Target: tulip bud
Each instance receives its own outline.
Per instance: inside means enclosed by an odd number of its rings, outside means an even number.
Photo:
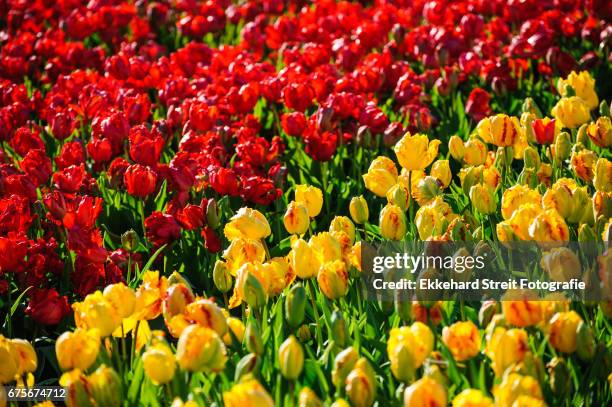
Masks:
[[[285,214],[283,218],[283,222],[286,229],[288,233],[293,234],[304,234],[308,230],[310,223],[310,219],[307,208],[304,204],[292,201],[289,205]]]
[[[539,155],[537,151],[533,147],[529,146],[524,150],[523,154],[524,164],[526,168],[530,168],[536,170],[536,172],[541,163]]]
[[[388,203],[394,205],[398,206],[401,210],[406,211],[410,205],[410,201],[411,197],[408,188],[398,183],[389,189],[386,195]]]
[[[121,381],[118,374],[113,369],[101,364],[99,368],[88,377],[88,381],[91,387],[91,392],[96,406],[116,406],[121,405],[121,397],[122,393],[121,386]]]
[[[250,353],[246,355],[237,363],[234,378],[234,382],[239,382],[242,377],[248,375],[256,375],[259,369],[261,363],[261,359],[254,353]]]
[[[232,285],[232,277],[226,263],[221,260],[216,260],[213,270],[213,281],[216,287],[220,292],[225,293],[231,289]]]
[[[599,112],[600,116],[604,116],[611,117],[610,110],[610,108],[607,101],[606,100],[602,100],[599,106]]]
[[[593,184],[596,190],[600,192],[612,192],[612,162],[602,157],[597,160],[595,167],[594,173]]]
[[[585,322],[583,321],[578,324],[577,331],[577,354],[581,360],[587,362],[593,359],[595,353],[595,349],[596,345],[593,333],[591,327]]]
[[[125,250],[129,252],[133,252],[138,245],[139,243],[139,239],[138,234],[133,230],[131,229],[122,234],[121,239],[122,246]]]
[[[350,405],[346,400],[342,399],[339,399],[332,403],[330,407],[350,407]]]
[[[94,407],[94,402],[92,392],[91,384],[86,376],[79,370],[74,370],[64,374],[60,379],[60,385],[67,389],[67,396],[65,402],[68,407]]]
[[[298,407],[323,407],[322,403],[315,393],[308,387],[304,387],[300,392],[298,398]]]
[[[264,306],[267,301],[267,296],[264,288],[262,284],[259,280],[254,274],[249,272],[244,283],[243,291],[246,303],[251,307],[255,309],[258,309]]]
[[[407,221],[405,213],[399,206],[391,204],[387,204],[380,213],[380,229],[383,237],[390,240],[400,240],[404,238],[407,228]]]
[[[262,355],[263,353],[264,347],[259,325],[257,321],[251,318],[247,323],[246,327],[245,334],[246,347],[248,351],[257,355]]]
[[[206,208],[206,221],[208,226],[214,229],[216,229],[219,225],[220,214],[218,206],[216,200],[213,198],[208,200]]]
[[[306,291],[302,285],[296,284],[292,288],[287,295],[285,302],[285,316],[287,321],[292,328],[294,328],[300,325],[304,319],[306,302]]]
[[[488,325],[491,321],[494,315],[499,312],[499,308],[498,303],[494,300],[489,300],[483,302],[479,311],[478,316],[479,325],[483,327]]]
[[[354,347],[349,347],[340,352],[335,358],[334,361],[332,373],[332,381],[337,388],[342,387],[345,382],[345,380],[348,375],[353,368],[359,357],[357,352]]]
[[[422,406],[435,407],[444,407],[448,405],[447,400],[446,391],[443,386],[431,378],[425,377],[410,385],[404,393],[404,407],[418,407]]]
[[[217,332],[210,328],[198,324],[194,324],[186,327],[182,332],[177,343],[176,358],[181,369],[196,372],[204,371],[209,372],[219,372],[224,368],[227,360],[227,351],[223,342]]]
[[[152,382],[157,385],[167,383],[173,379],[176,368],[176,364],[174,355],[166,343],[161,343],[149,347],[142,355],[142,360],[145,372]]]
[[[439,160],[434,162],[431,168],[430,175],[436,178],[441,183],[443,188],[448,187],[452,179],[452,173],[450,169],[449,160]]]
[[[555,156],[557,160],[562,161],[566,160],[570,156],[573,143],[572,142],[569,133],[565,132],[561,132],[557,137],[555,141],[554,147]]]
[[[301,345],[292,334],[288,339],[283,342],[279,348],[279,363],[281,372],[284,377],[290,380],[294,380],[298,378],[303,368],[304,362],[304,352]]]
[[[441,185],[440,181],[436,178],[432,176],[426,176],[420,180],[416,186],[415,197],[420,206],[423,206],[432,201],[433,199],[442,194]]]
[[[345,321],[341,312],[337,309],[332,312],[331,318],[331,337],[334,341],[336,345],[340,347],[344,347],[347,341],[348,335],[347,327]]]
[[[560,352],[569,353],[573,353],[577,348],[577,329],[580,322],[583,322],[582,318],[574,311],[568,311],[566,312],[558,312],[552,317],[549,323],[549,340],[552,346]]]
[[[360,196],[352,198],[350,202],[349,209],[351,217],[355,223],[360,224],[367,222],[369,215],[369,210],[368,205],[364,197],[360,195]]]
[[[335,216],[332,220],[329,228],[329,232],[336,232],[344,234],[348,237],[351,245],[354,243],[356,234],[355,231],[355,226],[349,218],[345,216]]]
[[[470,188],[469,196],[472,204],[477,210],[483,214],[489,214],[495,212],[497,208],[496,197],[493,190],[490,186],[483,184],[476,184]]]
[[[357,130],[356,136],[355,137],[355,141],[358,145],[363,147],[370,148],[372,147],[372,133],[370,129],[367,125],[361,125]]]
[[[524,168],[519,175],[518,182],[519,184],[527,186],[532,189],[536,188],[539,182],[537,174],[533,169],[529,168]]]
[[[535,102],[532,98],[529,97],[524,100],[522,107],[522,112],[527,112],[532,114],[537,118],[543,118],[542,113],[541,111]]]
[[[448,148],[451,155],[454,159],[458,161],[462,161],[465,153],[465,146],[463,140],[457,136],[454,135],[450,137],[448,144]]]
[[[366,358],[360,358],[346,378],[346,386],[345,388],[347,395],[353,406],[358,407],[369,407],[373,404],[376,394],[376,378],[373,370]]]
[[[560,399],[565,399],[570,392],[572,383],[571,380],[568,367],[564,359],[555,356],[547,365],[550,381],[551,388],[556,397]]]
[[[576,141],[577,145],[578,143],[586,145],[588,141],[587,129],[588,127],[587,123],[583,123],[579,128],[576,134]]]
[[[299,327],[296,333],[297,336],[301,343],[304,343],[308,341],[312,338],[312,334],[310,329],[309,326],[304,324]]]

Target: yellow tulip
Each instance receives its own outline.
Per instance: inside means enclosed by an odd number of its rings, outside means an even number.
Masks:
[[[412,349],[416,366],[421,366],[425,360],[431,353],[433,351],[434,341],[434,335],[430,328],[425,323],[417,321],[410,326],[410,330],[415,340],[412,345]]]
[[[570,159],[570,163],[573,170],[576,175],[577,176],[586,182],[592,182],[595,175],[595,167],[597,160],[597,155],[592,151],[584,149],[572,152]]]
[[[563,127],[572,129],[576,128],[590,120],[590,110],[584,100],[576,96],[564,97],[558,101],[556,105],[553,108],[551,112],[555,119],[560,122]]]
[[[99,291],[87,295],[83,302],[73,304],[73,308],[75,316],[75,320],[77,327],[88,329],[97,329],[101,337],[110,336],[120,324],[122,319],[117,308]]]
[[[345,390],[348,397],[354,407],[370,407],[374,401],[376,393],[376,378],[373,370],[368,361],[364,358],[359,358],[346,378],[345,384],[346,382]]]
[[[387,200],[389,204],[398,206],[401,210],[406,211],[410,204],[411,199],[411,195],[407,187],[399,183],[389,189],[386,196]]]
[[[532,204],[539,205],[542,199],[542,198],[539,192],[524,185],[516,185],[504,191],[501,203],[501,212],[504,219],[510,219],[516,210],[526,204]]]
[[[55,348],[56,354],[59,365],[63,370],[78,369],[84,371],[93,364],[97,357],[100,345],[100,338],[97,330],[87,330],[78,328],[73,332],[65,332],[56,339]]]
[[[233,308],[245,301],[251,305],[263,305],[267,299],[267,292],[269,285],[269,276],[266,274],[262,263],[258,262],[248,262],[238,269],[236,276],[236,282],[233,294],[230,300],[230,308]],[[252,303],[249,303],[250,299]]]
[[[369,215],[369,210],[368,205],[364,197],[360,195],[360,196],[352,198],[349,205],[349,210],[351,217],[356,224],[362,224],[368,221]]]
[[[157,271],[147,271],[142,278],[142,282],[136,292],[136,302],[134,314],[134,318],[138,320],[149,320],[157,318],[161,314],[162,308],[162,297],[165,295],[168,285],[166,277],[160,277],[159,272]]]
[[[412,349],[412,343],[416,340],[409,327],[400,327],[391,329],[387,343],[387,353],[391,366],[391,370],[394,376],[399,380],[405,383],[413,381],[415,370],[420,366],[416,366],[414,353]]]
[[[147,348],[142,357],[143,366],[146,374],[153,383],[157,385],[164,384],[170,382],[174,376],[176,369],[176,363],[174,355],[167,344],[159,343]]]
[[[529,290],[512,289],[507,291],[502,298],[502,311],[505,318],[508,323],[516,326],[523,327],[532,326],[538,324],[542,319],[542,313],[541,304],[537,292]]]
[[[447,407],[447,398],[446,391],[443,386],[433,379],[428,377],[424,377],[406,388],[404,395],[404,407],[420,407],[424,406],[433,407]]]
[[[315,277],[318,271],[320,264],[311,247],[304,239],[297,239],[292,243],[288,258],[293,273],[303,279]]]
[[[316,217],[321,211],[323,204],[323,196],[322,191],[318,188],[313,186],[307,185],[297,185],[295,192],[295,199],[298,203],[302,203],[307,208],[308,214],[311,218]]]
[[[298,398],[298,407],[323,407],[323,404],[318,397],[314,391],[307,387],[304,387],[300,392]]]
[[[284,226],[288,233],[293,234],[303,234],[307,231],[310,224],[310,218],[308,212],[308,210],[304,204],[298,202],[292,201],[288,206],[287,210],[284,215],[283,220]]]
[[[0,360],[3,363],[0,363],[0,388],[4,388],[1,385],[13,381],[17,374],[20,364],[19,356],[16,353],[10,340],[1,335],[0,336]]]
[[[263,386],[256,379],[250,379],[234,385],[229,391],[223,393],[223,400],[225,407],[243,407],[247,406],[266,407],[274,407],[274,402]]]
[[[197,371],[206,371],[219,372],[224,368],[227,358],[227,351],[219,335],[213,329],[195,324],[189,326],[183,330],[177,344],[176,358],[179,365],[182,369],[194,372]]]
[[[232,339],[232,334],[240,344],[243,342],[245,331],[245,326],[241,319],[234,317],[227,317],[228,332],[223,336],[223,341],[227,346],[231,346],[233,342]]]
[[[480,121],[477,126],[477,132],[481,139],[488,143],[493,144],[499,147],[508,147],[514,145],[519,136],[519,124],[517,119],[503,114],[497,114],[497,115],[485,118]]]
[[[345,233],[349,238],[351,246],[355,240],[355,226],[349,218],[345,216],[335,216],[331,222],[329,232],[341,232]]]
[[[483,214],[490,214],[496,211],[497,207],[496,198],[494,191],[491,187],[485,184],[476,184],[471,187],[469,192],[469,196],[472,204],[477,210]]]
[[[455,135],[454,135],[450,137],[448,144],[448,149],[451,155],[455,160],[459,161],[463,160],[465,153],[465,146],[463,140]]]
[[[445,202],[441,196],[438,196],[427,204],[419,208],[415,216],[415,221],[419,235],[421,240],[427,240],[432,237],[441,235],[452,221],[457,218],[457,215],[453,213],[452,208]]]
[[[292,335],[280,345],[278,353],[280,370],[283,376],[289,380],[293,380],[297,379],[302,371],[304,363],[304,352],[301,345],[293,335]]]
[[[595,167],[594,172],[593,184],[596,190],[600,192],[612,192],[612,162],[605,158],[599,158],[596,163]]]
[[[593,143],[603,148],[608,148],[612,147],[612,120],[608,117],[604,117],[600,117],[594,122],[588,125],[587,130],[587,134]]]
[[[341,244],[333,234],[328,232],[322,232],[310,237],[309,244],[312,249],[315,256],[320,264],[342,259],[342,248]]]
[[[559,79],[557,83],[557,90],[564,98],[570,94],[568,87],[569,85],[573,90],[575,95],[584,101],[589,110],[595,109],[599,105],[599,100],[595,90],[595,81],[588,71],[582,71],[579,73],[572,71],[566,79]]]
[[[574,278],[579,279],[582,274],[582,268],[579,259],[573,251],[565,247],[558,248],[554,248],[547,252],[543,253],[541,261],[542,268],[546,271],[552,281],[567,282]]]
[[[370,165],[367,173],[362,176],[365,184],[365,187],[379,197],[385,197],[388,190],[397,183],[398,173],[396,166],[392,160],[385,156],[380,156],[375,158]]]
[[[227,266],[231,275],[235,276],[238,269],[248,262],[258,262],[263,263],[266,255],[264,247],[260,240],[238,238],[230,242],[230,244],[223,253],[223,257],[227,262]]]
[[[11,339],[10,342],[12,349],[18,360],[18,365],[16,374],[21,376],[25,373],[31,373],[35,371],[37,367],[37,355],[34,349],[31,344],[27,341],[22,339]]]
[[[529,235],[531,239],[535,241],[543,248],[550,248],[565,244],[569,239],[569,230],[563,218],[554,210],[545,210],[538,214],[529,226]]]
[[[579,314],[574,311],[556,313],[551,319],[549,323],[549,341],[552,346],[560,352],[569,353],[575,352],[577,347],[577,329],[579,324],[583,321]]]
[[[224,227],[224,233],[227,239],[231,241],[238,238],[253,239],[257,240],[266,238],[271,234],[271,230],[268,221],[262,213],[252,208],[243,207],[236,213]]]
[[[519,398],[523,396],[528,396],[538,400],[543,400],[543,396],[538,380],[530,376],[522,376],[517,373],[511,373],[503,378],[501,384],[494,386],[493,393],[496,407],[514,407]]]
[[[267,280],[269,285],[266,288],[268,295],[273,296],[279,295],[295,278],[295,274],[291,270],[289,263],[284,257],[276,257],[271,259],[263,265],[263,270],[268,276]]]
[[[103,294],[106,299],[111,303],[118,312],[121,318],[128,318],[134,311],[136,300],[136,296],[134,291],[123,283],[118,283],[109,285],[104,289]]]
[[[335,357],[332,372],[332,381],[337,388],[339,388],[344,385],[347,376],[352,370],[356,363],[359,358],[357,351],[352,347],[348,347],[342,351]]]
[[[519,329],[507,329],[503,327],[494,327],[493,331],[488,339],[485,349],[485,354],[492,360],[492,367],[495,373],[496,377],[501,377],[508,368],[513,365],[522,361],[529,350],[526,331]]]
[[[348,274],[345,263],[341,260],[336,260],[322,264],[318,272],[317,279],[318,285],[325,296],[330,299],[336,299],[346,295],[348,291]]]
[[[442,340],[452,353],[455,360],[460,361],[464,361],[472,358],[480,352],[481,341],[480,334],[477,327],[470,321],[460,321],[444,328],[442,334]]]
[[[475,138],[471,138],[465,143],[463,159],[466,165],[471,166],[476,166],[484,164],[487,158],[488,150],[485,144],[479,140]]]
[[[452,407],[494,407],[493,401],[480,390],[472,389],[465,389],[455,397],[452,402]]]
[[[418,170],[422,170],[429,166],[434,160],[438,153],[438,148],[441,142],[438,139],[430,141],[426,135],[418,134],[412,135],[408,133],[394,146],[394,151],[401,166],[408,171]]]
[[[167,290],[163,299],[162,306],[162,313],[167,325],[175,317],[183,314],[186,306],[194,301],[195,297],[189,288],[184,283],[178,283],[170,286]]]
[[[542,199],[542,204],[545,209],[554,209],[565,219],[572,217],[575,211],[575,201],[573,198],[574,192],[577,188],[575,181],[564,178],[554,183],[545,193]]]
[[[103,364],[97,368],[94,372],[89,375],[87,379],[93,400],[93,404],[96,406],[113,406],[120,405],[122,400],[121,385],[121,380],[115,370]]]
[[[400,240],[404,238],[407,228],[407,221],[405,213],[399,206],[391,204],[387,204],[380,213],[380,220],[379,222],[381,234],[384,238],[391,240]]]
[[[434,162],[431,169],[430,175],[434,177],[439,180],[444,188],[448,187],[452,179],[452,174],[450,169],[449,160],[439,160]]]
[[[200,298],[186,305],[184,312],[185,318],[191,323],[200,325],[212,329],[221,337],[227,332],[227,327],[226,318],[221,309],[218,305],[209,299]]]

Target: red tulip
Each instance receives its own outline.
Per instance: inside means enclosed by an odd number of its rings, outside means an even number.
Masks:
[[[57,325],[63,318],[69,314],[71,310],[66,296],[60,296],[54,287],[49,289],[36,289],[31,293],[29,302],[25,312],[28,315],[37,323],[48,325]]]
[[[553,144],[555,137],[555,119],[550,120],[550,119],[545,120],[543,119],[535,119],[532,123],[532,129],[534,133],[536,140],[538,144]]]
[[[124,176],[124,180],[128,193],[133,196],[141,198],[144,198],[154,192],[156,188],[157,178],[156,172],[149,167],[138,164],[132,164],[126,170]]]
[[[149,217],[145,219],[146,238],[155,246],[159,246],[172,242],[180,237],[180,226],[171,215],[161,213],[157,211],[152,213]]]

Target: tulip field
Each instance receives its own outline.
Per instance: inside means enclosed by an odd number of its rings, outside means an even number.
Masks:
[[[193,0],[0,0],[0,405],[141,406],[457,407],[612,406],[612,3],[601,0],[377,0],[373,1]],[[370,276],[385,275],[396,255],[371,266],[373,249],[422,246],[419,260],[452,247],[448,265],[413,267],[414,280],[466,283],[466,296],[449,295],[450,288],[405,291],[397,285],[369,288]],[[480,282],[507,266],[528,288],[502,285],[480,291]],[[494,258],[484,271],[462,262],[467,258]],[[512,250],[519,244],[529,248],[530,258]]]

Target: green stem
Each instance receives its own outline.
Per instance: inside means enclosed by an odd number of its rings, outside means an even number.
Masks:
[[[308,284],[310,297],[314,315],[316,328],[317,343],[321,346],[323,345],[322,335],[320,323],[319,318],[320,320],[318,309],[316,303],[316,296],[314,288],[314,283],[313,279],[310,279]]]

